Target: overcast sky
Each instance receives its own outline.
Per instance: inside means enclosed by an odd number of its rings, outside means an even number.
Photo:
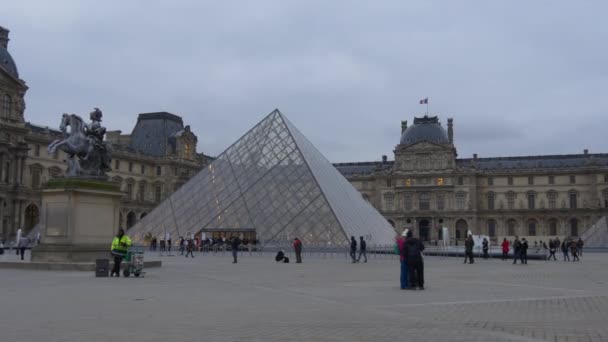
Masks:
[[[400,136],[400,121],[423,115],[426,108],[417,102],[428,96],[430,113],[438,115],[445,127],[447,118],[454,117],[455,141],[460,158],[478,153],[480,157],[580,153],[587,147],[593,153],[608,152],[605,133],[608,127],[608,2],[604,1],[295,1],[28,1],[3,1],[0,13],[0,25],[11,30],[9,49],[28,87],[26,121],[56,127],[63,112],[86,114],[95,106],[104,111],[104,125],[130,133],[140,112],[167,111],[182,116],[199,138],[198,150],[215,156],[276,107],[280,109],[331,161],[339,162],[379,160],[384,153],[391,159]]]

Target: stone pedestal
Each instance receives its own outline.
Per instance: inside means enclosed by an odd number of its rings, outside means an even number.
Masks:
[[[120,199],[122,195],[119,184],[107,181],[72,178],[52,179],[42,193],[41,224],[41,243],[32,250],[32,261],[39,262],[71,262],[75,263],[92,262],[100,258],[109,259],[111,242],[118,229]]]

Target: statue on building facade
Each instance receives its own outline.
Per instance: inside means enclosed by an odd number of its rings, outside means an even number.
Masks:
[[[97,107],[90,114],[91,123],[85,124],[82,118],[79,115],[63,113],[60,128],[64,135],[64,139],[57,139],[48,146],[48,150],[49,154],[55,153],[58,149],[64,151],[68,156],[67,162],[68,166],[66,173],[66,177],[101,178],[107,178],[106,173],[111,170],[111,144],[103,140],[107,129],[101,125],[102,113]]]

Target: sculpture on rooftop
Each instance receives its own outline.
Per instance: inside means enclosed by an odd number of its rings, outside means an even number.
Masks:
[[[67,162],[68,166],[66,173],[66,177],[99,178],[107,178],[106,172],[111,171],[111,144],[103,140],[107,129],[101,125],[102,113],[98,108],[94,108],[94,111],[90,113],[91,123],[85,124],[82,118],[75,114],[63,113],[60,128],[64,135],[64,138],[53,141],[48,147],[49,154],[55,153],[58,149],[64,151],[68,156]]]

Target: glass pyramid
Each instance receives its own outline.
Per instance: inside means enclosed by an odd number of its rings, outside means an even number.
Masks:
[[[136,241],[141,241],[147,233],[161,238],[168,231],[175,241],[179,236],[222,234],[228,236],[254,232],[256,241],[264,245],[281,245],[297,237],[307,244],[347,245],[351,236],[364,236],[368,243],[379,245],[388,245],[394,242],[395,233],[391,225],[360,194],[278,109],[266,117],[213,161],[129,230],[128,234]]]

